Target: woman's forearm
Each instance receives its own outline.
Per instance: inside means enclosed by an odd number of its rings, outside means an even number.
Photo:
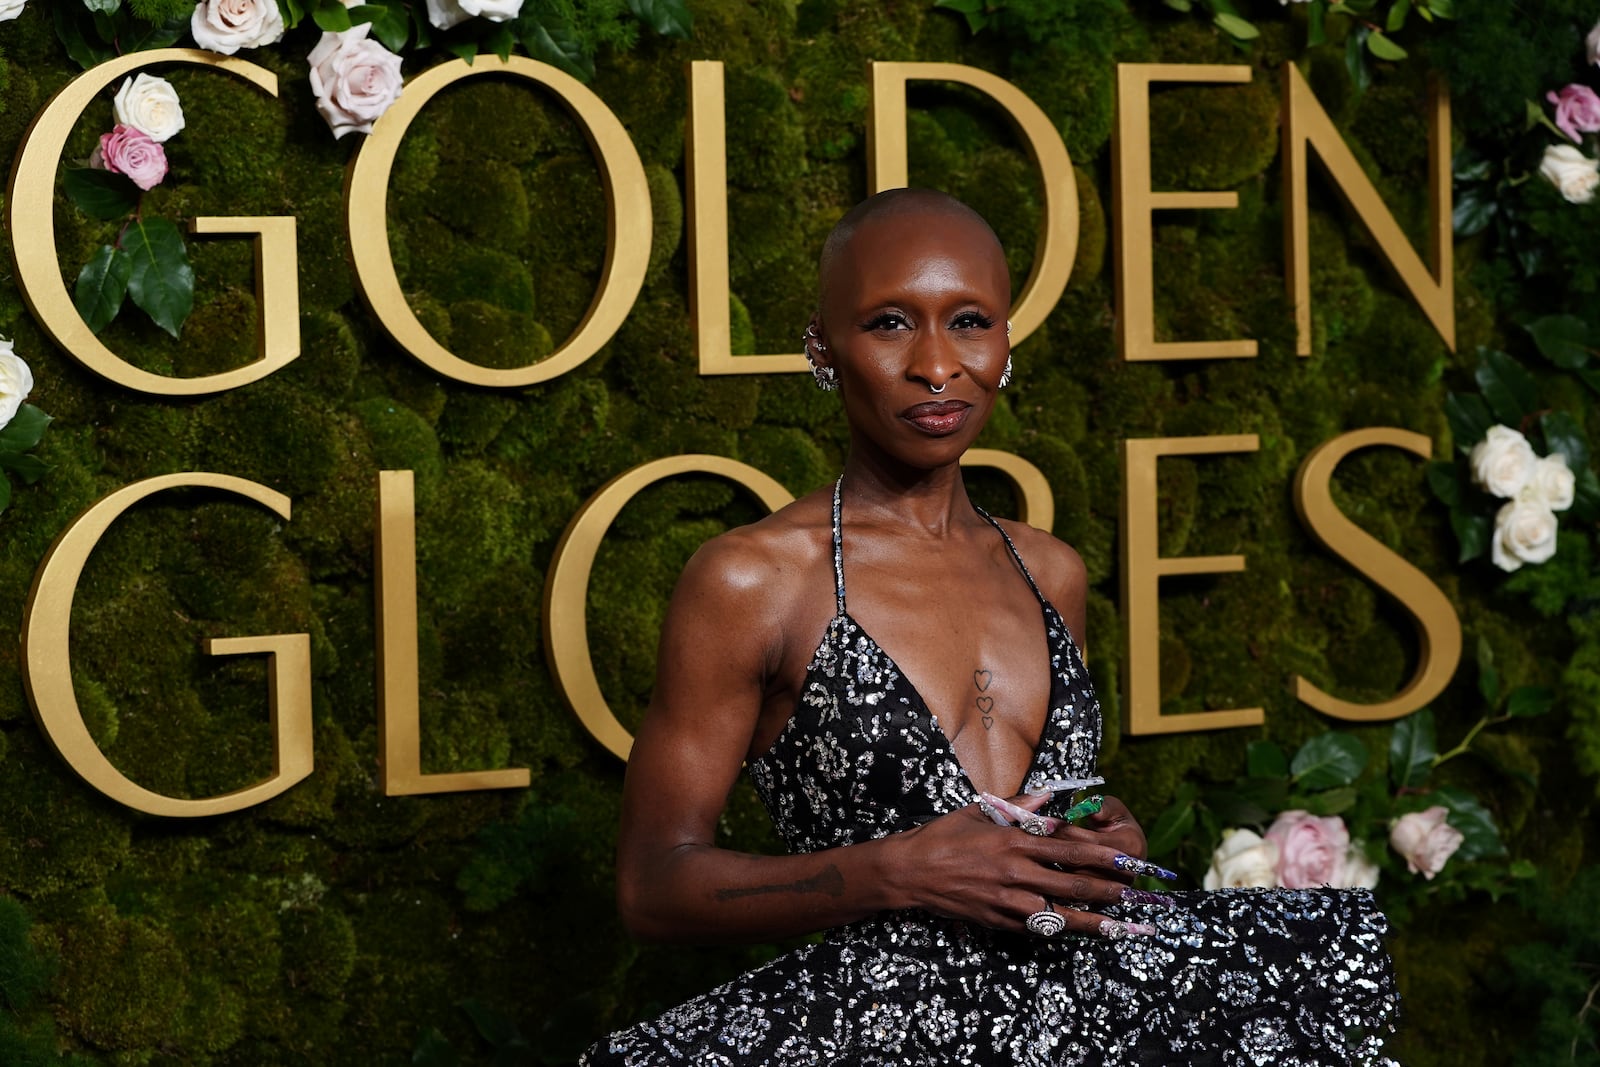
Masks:
[[[682,845],[644,864],[625,865],[618,878],[618,906],[628,931],[641,940],[685,943],[762,941],[797,936],[855,921],[881,911],[911,906],[896,879],[895,843],[889,838],[809,854],[772,856],[736,852],[707,845]]]

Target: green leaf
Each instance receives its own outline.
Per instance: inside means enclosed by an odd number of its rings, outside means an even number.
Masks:
[[[1451,524],[1460,548],[1457,562],[1466,563],[1481,556],[1488,550],[1492,533],[1492,523],[1488,516],[1452,508],[1450,516]]]
[[[100,248],[79,273],[75,290],[75,305],[80,315],[93,332],[98,333],[115,318],[125,299],[133,263],[124,251],[107,244]]]
[[[1254,39],[1259,37],[1260,30],[1247,20],[1237,15],[1225,12],[1219,11],[1214,14],[1213,20],[1214,24],[1235,39],[1241,41]]]
[[[303,20],[307,12],[302,0],[279,0],[279,8],[287,29],[292,29]],[[418,5],[422,7],[426,5]]]
[[[1490,189],[1480,184],[1473,184],[1458,189],[1452,213],[1452,225],[1455,236],[1464,239],[1474,236],[1486,229],[1497,213],[1499,206]]]
[[[521,1043],[525,1041],[514,1022],[509,1016],[474,999],[469,998],[460,1002],[459,1006],[472,1020],[480,1035],[489,1043],[496,1048]]]
[[[1365,25],[1357,25],[1346,38],[1345,61],[1346,68],[1357,94],[1361,95],[1371,84],[1371,74],[1366,62],[1365,38],[1370,32]]]
[[[1498,704],[1500,693],[1500,676],[1494,662],[1492,647],[1485,638],[1480,636],[1476,649],[1476,660],[1478,668],[1478,689],[1485,702],[1492,707]]]
[[[1166,6],[1172,9],[1182,12],[1191,12],[1193,7],[1192,0],[1163,0]]]
[[[1490,409],[1501,423],[1516,429],[1537,404],[1537,388],[1533,378],[1518,362],[1504,352],[1482,347],[1479,351],[1480,361],[1475,373],[1477,383]]]
[[[1283,777],[1288,774],[1288,760],[1281,747],[1270,741],[1258,740],[1250,743],[1247,750],[1247,772],[1251,778],[1264,778]]]
[[[1308,22],[1307,45],[1311,47],[1319,46],[1327,43],[1326,28],[1327,0],[1312,0],[1309,11]]]
[[[1286,779],[1281,778],[1245,778],[1207,794],[1206,803],[1210,810],[1225,826],[1261,825],[1270,819],[1272,812],[1283,808],[1288,792]]]
[[[435,1027],[430,1026],[424,1029],[412,1053],[411,1064],[415,1067],[459,1067],[460,1057],[447,1038]]]
[[[473,41],[452,41],[444,45],[447,51],[471,65],[479,52],[477,43]]]
[[[1433,712],[1430,708],[1424,708],[1396,722],[1392,732],[1389,747],[1389,767],[1391,780],[1396,789],[1414,788],[1422,785],[1426,780],[1438,753]]]
[[[628,0],[628,7],[637,18],[661,35],[686,39],[692,35],[693,19],[692,14],[683,0]],[[961,12],[966,17],[972,32],[976,33],[988,21],[983,14],[985,5],[984,0],[958,0],[952,4],[942,0],[935,7],[948,7]]]
[[[26,483],[33,484],[50,469],[48,464],[33,455],[4,451],[0,451],[0,467],[16,472]]]
[[[26,403],[20,406],[16,414],[0,431],[0,451],[23,452],[37,445],[52,418],[36,406]]]
[[[1442,787],[1433,793],[1430,799],[1449,808],[1448,824],[1463,833],[1463,843],[1454,858],[1462,861],[1502,856],[1506,852],[1492,814],[1472,793],[1458,787]]]
[[[1555,703],[1555,693],[1550,687],[1522,686],[1512,691],[1507,702],[1507,713],[1515,718],[1535,717],[1545,714],[1553,708]]]
[[[321,0],[312,12],[312,17],[315,24],[325,32],[338,33],[349,30],[353,24],[349,10],[338,0]]]
[[[163,219],[135,220],[124,233],[122,246],[132,262],[128,283],[128,294],[136,305],[148,313],[158,326],[176,338],[193,306],[194,276],[181,235],[172,223]]]
[[[593,58],[585,53],[580,43],[568,27],[558,24],[547,26],[538,20],[524,17],[517,20],[519,38],[531,56],[555,66],[586,84],[594,75]]]
[[[107,171],[87,168],[67,168],[63,175],[63,184],[68,196],[80,210],[91,217],[104,221],[118,220],[132,213],[138,205],[139,189],[127,177]]]
[[[1397,61],[1407,58],[1407,52],[1382,32],[1374,30],[1368,34],[1366,44],[1369,51],[1378,58],[1390,61]]]
[[[84,22],[90,22],[83,8],[67,3],[56,3],[51,5],[53,23],[56,34],[71,59],[85,70],[114,57],[115,53],[113,48],[89,41],[84,32]]]
[[[1590,466],[1577,470],[1574,503],[1568,514],[1579,521],[1584,522],[1600,521],[1600,478]]]
[[[10,483],[3,473],[0,473],[0,512],[3,512],[10,503],[12,496],[12,488]]]
[[[1347,786],[1332,789],[1306,796],[1300,806],[1314,815],[1323,816],[1341,814],[1354,806],[1358,798],[1358,794],[1355,788]]]
[[[1572,315],[1551,315],[1539,319],[1526,327],[1541,354],[1553,364],[1564,369],[1575,369],[1585,366],[1594,350],[1589,337],[1589,328],[1584,320]]]
[[[1193,803],[1169,806],[1157,819],[1148,836],[1147,847],[1150,855],[1164,855],[1172,851],[1184,840],[1194,827],[1196,814]]]
[[[1471,393],[1451,393],[1446,398],[1445,411],[1457,449],[1464,453],[1469,452],[1474,445],[1485,437],[1489,428],[1495,424],[1495,420],[1482,396]]]
[[[1451,18],[1455,17],[1454,0],[1426,0],[1424,9],[1439,17],[1446,18]]]
[[[1389,12],[1386,21],[1386,30],[1391,33],[1397,32],[1402,29],[1411,8],[1411,0],[1397,0]]]
[[[140,22],[133,23],[129,30],[119,35],[118,42],[123,52],[131,52],[164,48],[173,44],[189,31],[191,19],[186,15],[171,19],[162,24],[152,25]]]
[[[369,23],[372,27],[371,36],[392,52],[399,53],[403,52],[410,37],[412,24],[410,15],[403,4],[394,2],[382,3],[366,3],[349,9],[350,17],[355,24]]]
[[[1600,393],[1600,369],[1582,369],[1575,372],[1577,377],[1593,391]]]
[[[1576,473],[1587,468],[1589,463],[1589,450],[1584,432],[1572,415],[1564,411],[1551,411],[1541,416],[1540,425],[1548,452],[1560,453],[1566,460],[1568,468]]]
[[[508,59],[516,42],[511,28],[504,23],[495,27],[480,43],[480,48],[485,48],[503,61]]]
[[[1337,731],[1329,731],[1308,740],[1294,756],[1290,768],[1297,788],[1308,792],[1349,785],[1357,779],[1365,767],[1368,759],[1366,748],[1359,740],[1349,734]]]
[[[1456,464],[1449,461],[1431,461],[1426,468],[1426,477],[1435,497],[1451,509],[1458,509],[1461,505],[1461,486],[1459,472]]]

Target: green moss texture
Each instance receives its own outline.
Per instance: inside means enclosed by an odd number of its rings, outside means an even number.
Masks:
[[[1355,702],[1388,698],[1409,678],[1419,652],[1407,615],[1314,541],[1294,516],[1292,477],[1309,450],[1343,431],[1379,424],[1421,431],[1449,455],[1442,376],[1458,365],[1318,170],[1310,188],[1315,353],[1300,359],[1283,283],[1277,62],[1297,58],[1408,234],[1427,233],[1419,64],[1382,65],[1361,95],[1296,51],[1304,34],[1259,5],[1264,39],[1245,53],[1205,23],[1149,3],[1013,4],[1025,26],[972,35],[958,15],[906,0],[694,0],[694,36],[600,53],[593,89],[625,124],[644,161],[656,223],[645,286],[626,323],[599,355],[550,383],[498,392],[449,381],[400,352],[356,295],[342,205],[344,170],[361,136],[334,141],[316,112],[304,72],[311,24],[246,57],[280,75],[277,100],[217,72],[169,66],[190,125],[167,146],[174,173],[144,200],[147,215],[294,215],[298,226],[301,357],[264,382],[193,401],[148,397],[103,382],[53,345],[26,308],[1,242],[0,326],[38,378],[32,401],[57,418],[38,452],[53,468],[0,515],[0,626],[16,632],[35,568],[71,517],[116,488],[162,472],[209,470],[261,482],[293,498],[292,520],[204,491],[165,494],[117,521],[91,558],[75,597],[71,652],[77,699],[110,761],[144,787],[187,798],[237,790],[272,771],[264,661],[203,654],[204,638],[306,631],[312,637],[316,771],[295,789],[248,812],[193,821],[146,818],[96,795],[59,761],[29,715],[14,641],[0,646],[0,1062],[215,1065],[405,1062],[433,1029],[468,1063],[492,1053],[458,1003],[472,999],[514,1020],[546,1063],[570,1063],[586,1043],[771,956],[773,948],[658,950],[629,941],[614,913],[612,861],[623,766],[590,738],[560,698],[543,652],[543,587],[559,537],[578,507],[612,476],[660,456],[707,451],[754,464],[800,495],[832,478],[847,445],[837,401],[801,375],[698,376],[689,316],[685,186],[686,61],[726,64],[731,295],[737,351],[790,352],[810,309],[822,236],[865,188],[869,59],[970,63],[1012,81],[1043,107],[1071,152],[1082,209],[1077,267],[1055,311],[1016,352],[1017,374],[982,442],[1036,463],[1055,489],[1056,533],[1079,547],[1090,573],[1091,664],[1109,717],[1107,778],[1148,825],[1182,782],[1240,774],[1247,743],[1264,735],[1290,747],[1333,724],[1292,698],[1294,675]],[[445,90],[413,123],[389,181],[389,238],[406,298],[431,334],[465,359],[493,368],[546,357],[583,322],[608,254],[602,179],[581,127],[556,98],[524,83],[488,76]],[[1244,554],[1245,572],[1164,582],[1160,655],[1166,712],[1262,705],[1267,727],[1149,739],[1118,736],[1126,669],[1118,571],[1119,442],[1130,437],[1258,433],[1258,453],[1162,461],[1162,554]],[[1255,337],[1257,359],[1127,364],[1114,346],[1112,131],[1117,62],[1252,63],[1250,84],[1157,88],[1151,110],[1157,188],[1237,191],[1237,210],[1161,213],[1155,227],[1157,334],[1163,341]],[[760,514],[757,502],[712,477],[660,482],[627,505],[600,550],[589,595],[589,634],[601,687],[623,724],[636,725],[653,679],[657,633],[676,573],[703,539]],[[1458,606],[1470,648],[1488,636],[1507,679],[1600,692],[1593,663],[1562,673],[1570,637],[1479,569],[1459,569],[1446,515],[1428,495],[1422,461],[1377,451],[1345,462],[1334,484],[1339,506],[1437,581]],[[373,518],[378,470],[415,471],[424,771],[528,767],[530,789],[391,799],[378,788]],[[1518,928],[1475,897],[1404,927],[1394,941],[1408,1016],[1400,1058],[1415,1067],[1488,1065],[1533,1022],[1506,1009],[1486,980]],[[1019,287],[1032,264],[1043,191],[1025,148],[993,103],[961,89],[918,83],[909,94],[911,180],[965,197],[996,225]],[[177,341],[126,309],[102,338],[132,364],[178,376],[215,372],[253,359],[256,280],[243,241],[195,240],[196,310]],[[1515,764],[1540,782],[1536,805],[1521,784],[1486,773],[1471,783],[1501,820],[1512,851],[1566,877],[1591,861],[1594,784],[1577,774],[1557,716],[1518,733]],[[32,117],[76,71],[52,34],[47,0],[0,26],[0,159],[14,156]],[[66,279],[115,229],[75,210],[58,183],[54,224]],[[1458,290],[1464,351],[1505,331],[1514,315],[1484,305],[1465,255]],[[741,850],[780,848],[748,786],[735,791],[722,829]],[[1483,710],[1468,671],[1434,705],[1444,745],[1454,744]],[[1522,121],[1496,102],[1533,94],[1507,73],[1456,108],[1473,122]],[[67,154],[81,158],[110,122],[109,91],[76,123]],[[1014,507],[1004,481],[979,475],[973,492],[997,511]],[[440,57],[407,59],[411,78]]]

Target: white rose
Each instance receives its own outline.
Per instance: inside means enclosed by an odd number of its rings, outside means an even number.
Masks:
[[[25,0],[0,0],[0,21],[5,21],[17,18],[21,13],[25,5]]]
[[[429,21],[436,28],[447,29],[470,17],[479,16],[495,22],[503,22],[518,16],[524,0],[426,0]]]
[[[33,388],[34,382],[30,369],[24,361],[13,352],[14,344],[8,339],[0,338],[0,428],[6,426],[12,419]]]
[[[1336,888],[1361,888],[1372,889],[1376,887],[1380,874],[1380,867],[1368,858],[1364,848],[1358,843],[1352,843],[1342,865],[1331,885]]]
[[[1567,466],[1565,456],[1554,452],[1551,456],[1539,459],[1527,483],[1517,498],[1540,504],[1552,511],[1565,511],[1573,505],[1575,492],[1575,476]]]
[[[1212,861],[1203,881],[1204,889],[1211,890],[1227,887],[1258,887],[1275,888],[1280,885],[1276,873],[1279,853],[1277,845],[1246,829],[1224,830],[1222,842],[1213,854]]]
[[[1448,810],[1443,806],[1434,806],[1424,811],[1408,813],[1393,823],[1389,843],[1405,859],[1411,872],[1423,874],[1430,881],[1443,867],[1464,841],[1463,833],[1447,824]]]
[[[1506,572],[1516,571],[1525,563],[1543,563],[1554,554],[1556,547],[1557,519],[1552,511],[1541,503],[1529,500],[1517,500],[1505,504],[1497,514],[1491,550],[1492,562]]]
[[[370,132],[373,124],[398,97],[402,89],[401,58],[367,37],[372,25],[365,22],[341,33],[325,33],[308,57],[311,84],[317,107],[338,139],[350,132]]]
[[[203,48],[229,56],[242,48],[254,48],[277,42],[283,35],[285,27],[276,0],[202,0],[196,6],[191,18],[190,29],[196,44]]]
[[[1507,499],[1515,498],[1532,476],[1538,461],[1538,457],[1525,437],[1520,432],[1502,425],[1495,425],[1488,430],[1485,439],[1473,447],[1469,457],[1474,482],[1489,493]]]
[[[141,72],[136,76],[125,80],[114,97],[113,108],[116,122],[137,129],[155,142],[164,142],[184,128],[184,117],[177,93],[167,80]]]
[[[1573,203],[1581,204],[1590,202],[1594,197],[1596,188],[1600,183],[1600,162],[1585,155],[1576,147],[1566,144],[1548,146],[1539,167],[1540,174],[1558,188],[1564,198]]]
[[[1597,23],[1586,38],[1586,54],[1589,65],[1600,65],[1600,23]]]

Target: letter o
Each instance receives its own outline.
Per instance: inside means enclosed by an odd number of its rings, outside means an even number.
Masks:
[[[587,594],[591,572],[602,539],[623,507],[644,488],[662,479],[686,473],[707,473],[730,479],[753,493],[770,510],[776,511],[795,498],[772,477],[744,463],[715,455],[685,454],[644,463],[608,481],[580,508],[565,530],[553,556],[545,592],[543,625],[547,654],[559,691],[590,734],[620,759],[627,761],[634,740],[606,703],[593,667],[587,632]]]
[[[582,364],[608,342],[622,324],[643,285],[652,239],[652,208],[643,165],[623,125],[594,92],[555,67],[516,55],[505,60],[480,54],[470,66],[460,59],[433,67],[406,84],[400,97],[379,120],[348,166],[345,194],[350,253],[359,291],[390,337],[417,360],[448,378],[477,386],[511,388],[552,380]],[[387,180],[407,127],[438,92],[457,81],[488,74],[511,74],[551,89],[576,115],[599,162],[607,207],[608,241],[599,289],[577,331],[547,358],[520,368],[494,369],[467,362],[438,343],[424,328],[407,303],[394,266],[387,235]]]

